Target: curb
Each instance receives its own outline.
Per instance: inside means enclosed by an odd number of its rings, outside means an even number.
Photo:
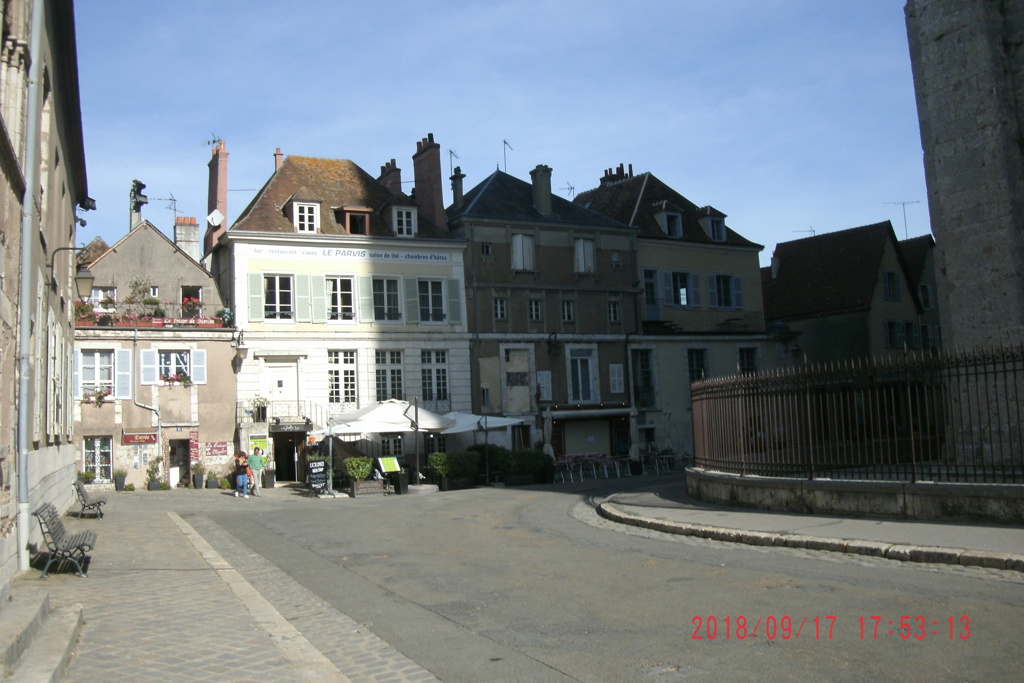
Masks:
[[[698,537],[713,540],[761,546],[775,546],[873,556],[899,561],[981,567],[1024,572],[1024,555],[967,549],[895,544],[873,541],[809,536],[805,535],[741,530],[679,522],[633,514],[614,503],[602,502],[596,507],[599,515],[614,522],[673,534]]]

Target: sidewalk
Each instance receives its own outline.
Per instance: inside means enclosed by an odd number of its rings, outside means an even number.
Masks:
[[[779,513],[706,504],[687,495],[684,477],[675,475],[670,479],[666,478],[657,491],[613,494],[597,507],[599,514],[613,521],[670,533],[695,536],[716,540],[768,546],[781,546],[867,555],[905,561],[977,566],[1024,572],[1024,528],[981,524],[942,523]]]

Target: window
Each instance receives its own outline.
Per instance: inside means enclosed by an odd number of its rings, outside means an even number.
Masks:
[[[530,299],[528,307],[530,321],[538,322],[543,320],[543,301],[540,299]]]
[[[932,310],[934,307],[934,302],[930,285],[923,283],[919,285],[919,294],[922,306],[926,310]]]
[[[413,209],[395,207],[393,216],[396,235],[402,237],[411,237],[415,235],[416,231],[416,213]]]
[[[706,349],[689,349],[687,352],[689,379],[690,383],[705,379],[709,376],[707,369],[707,353]]]
[[[403,399],[403,384],[402,351],[375,351],[375,361],[376,397],[377,401],[384,401],[390,399]]]
[[[481,404],[482,408],[490,408],[490,389],[487,387],[481,387]]]
[[[713,218],[711,221],[711,237],[713,241],[720,242],[724,242],[726,239],[726,234],[724,222],[722,219]]]
[[[200,384],[207,384],[206,351],[202,349],[144,349],[140,351],[141,385],[158,385],[166,382]]]
[[[149,289],[149,298],[159,298],[159,286],[151,286]]]
[[[113,394],[114,386],[114,354],[112,350],[82,350],[80,358],[80,377],[82,394],[95,394],[99,392],[104,392],[108,394]]]
[[[418,292],[420,321],[445,321],[444,304],[443,283],[440,281],[434,281],[420,280],[418,283]]]
[[[575,321],[575,302],[572,300],[562,300],[561,307],[562,314],[561,318],[563,322],[571,323]]]
[[[397,278],[372,278],[372,292],[374,311],[374,321],[395,321],[401,319],[399,304],[399,283]]]
[[[445,435],[425,433],[424,435],[425,453],[447,452],[447,440]]]
[[[552,383],[551,370],[539,371],[536,372],[538,396],[540,401],[552,401]]]
[[[594,349],[586,348],[571,348],[569,352],[570,376],[570,382],[571,390],[570,401],[583,402],[590,402],[596,400],[596,392],[593,382],[595,375],[594,371],[595,355]]]
[[[655,405],[655,393],[652,351],[645,349],[633,349],[632,354],[632,364],[634,401],[638,407],[651,407]]]
[[[665,213],[665,223],[666,233],[669,237],[678,238],[682,237],[682,218],[680,214],[674,213]]]
[[[623,266],[621,256],[621,251],[617,250],[610,251],[610,258],[612,265],[613,269],[621,269]]]
[[[503,297],[495,297],[493,300],[493,311],[495,320],[507,320],[507,300]]]
[[[619,394],[624,393],[624,369],[622,364],[609,364],[609,391],[613,394]]]
[[[491,256],[492,248],[490,243],[481,243],[481,256]]]
[[[435,351],[423,350],[421,354],[421,366],[423,399],[427,401],[441,401],[448,400],[449,396],[447,370],[447,351]]]
[[[884,346],[887,348],[903,348],[906,342],[906,328],[904,324],[897,321],[888,320],[884,324]]]
[[[607,306],[608,312],[608,319],[609,323],[621,323],[620,314],[620,301],[609,301]]]
[[[329,302],[328,316],[330,320],[343,320],[350,321],[355,319],[354,294],[354,283],[352,278],[346,277],[326,277]]]
[[[112,478],[112,436],[88,436],[83,438],[83,459],[84,469],[95,473],[96,480],[109,482]]]
[[[715,308],[738,309],[742,308],[741,279],[732,275],[717,274],[708,276],[709,293],[710,305]]]
[[[699,275],[681,271],[665,272],[666,289],[665,298],[668,304],[684,307],[700,306],[699,295]]]
[[[313,233],[317,232],[319,221],[319,205],[310,203],[294,203],[294,226],[298,232]]]
[[[181,296],[181,317],[193,318],[200,317],[202,309],[202,286],[181,286],[180,290]]]
[[[293,284],[292,277],[288,275],[264,275],[264,318],[269,319],[293,319],[294,315],[293,304]]]
[[[512,235],[512,264],[513,270],[522,271],[531,271],[535,269],[534,250],[534,240],[532,235],[518,234]]]
[[[397,457],[403,455],[402,440],[402,434],[389,434],[381,437],[381,452],[384,457]]]
[[[909,322],[904,322],[904,337],[909,348],[916,349],[921,348],[921,340],[919,334],[919,328],[916,324]]]
[[[356,351],[346,351],[328,350],[328,359],[329,403],[357,403],[356,360]]]
[[[91,292],[89,302],[93,304],[93,311],[100,313],[113,313],[116,309],[116,287],[94,287]]]
[[[595,272],[595,262],[594,239],[589,239],[577,238],[574,243],[575,247],[574,272],[578,274],[590,274]]]
[[[368,230],[369,214],[357,212],[346,212],[346,225],[347,229],[350,234],[357,234],[364,235],[368,234]]]
[[[741,374],[756,374],[758,371],[758,355],[756,347],[742,347],[738,349],[738,369]]]
[[[901,301],[900,277],[895,271],[885,271],[883,274],[883,296],[885,300],[894,301]]]

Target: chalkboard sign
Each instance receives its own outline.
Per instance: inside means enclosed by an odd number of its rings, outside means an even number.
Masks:
[[[312,490],[317,493],[327,492],[328,488],[326,461],[318,460],[312,460],[307,462],[307,482]]]

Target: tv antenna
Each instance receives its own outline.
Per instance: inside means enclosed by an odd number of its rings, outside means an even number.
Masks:
[[[224,141],[215,133],[211,133],[212,139],[205,142],[205,146],[217,146]]]
[[[503,155],[504,167],[503,171],[507,173],[507,155],[504,148],[514,151],[514,150],[505,138],[503,141]]]
[[[152,199],[159,201],[168,201],[169,205],[165,208],[171,209],[176,219],[179,212],[176,207],[177,200],[174,198],[173,193],[169,193],[169,197],[165,198],[155,197]]]
[[[809,233],[812,237],[816,235],[816,233],[812,226],[809,226],[809,229],[805,230],[795,230],[792,232],[803,233]]]
[[[905,239],[909,238],[908,237],[907,227],[906,212],[906,204],[914,204],[921,203],[918,201],[893,201],[891,202],[884,202],[885,204],[889,204],[893,205],[897,204],[902,205],[903,209],[904,224],[905,232]]]
[[[454,175],[453,162],[454,159],[460,159],[459,155],[453,150],[449,148],[450,166],[450,175]]]
[[[574,196],[574,186],[570,182],[566,181],[567,186],[559,189],[563,191],[568,191],[570,199]]]

